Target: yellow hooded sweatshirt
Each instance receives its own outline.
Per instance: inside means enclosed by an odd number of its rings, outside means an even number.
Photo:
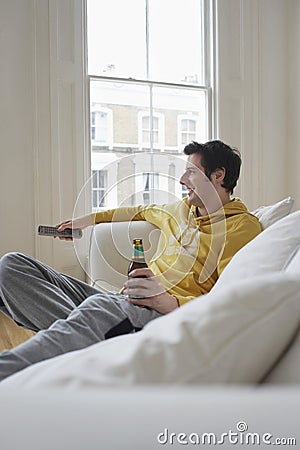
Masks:
[[[161,231],[157,251],[148,266],[159,279],[168,292],[176,297],[180,305],[210,291],[225,267],[229,262],[236,252],[261,232],[261,226],[257,218],[249,212],[240,199],[235,198],[212,214],[198,217],[196,212],[198,208],[189,205],[187,199],[171,204],[116,208],[96,213],[92,215],[94,223],[145,220],[157,226]]]

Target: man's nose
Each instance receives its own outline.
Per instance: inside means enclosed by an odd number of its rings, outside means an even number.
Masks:
[[[185,185],[186,183],[186,173],[183,173],[183,174],[180,179],[180,184]]]

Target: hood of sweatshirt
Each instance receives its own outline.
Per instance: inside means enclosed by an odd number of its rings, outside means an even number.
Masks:
[[[231,200],[216,211],[210,214],[199,216],[197,214],[197,207],[193,205],[189,207],[194,218],[199,225],[206,225],[218,222],[231,217],[232,216],[242,215],[247,214],[252,215],[248,210],[244,203],[238,198],[234,198]],[[188,202],[186,199],[187,204],[188,206]]]

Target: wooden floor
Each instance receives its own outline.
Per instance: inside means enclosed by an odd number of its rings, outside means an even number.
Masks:
[[[0,352],[5,349],[9,349],[14,347],[18,345],[27,340],[35,334],[34,332],[25,329],[15,324],[15,323],[2,313],[0,311]]]

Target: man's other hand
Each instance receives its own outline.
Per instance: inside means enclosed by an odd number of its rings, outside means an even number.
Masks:
[[[129,279],[124,284],[124,288],[123,293],[126,295],[129,302],[139,306],[145,306],[155,310],[163,314],[169,313],[178,307],[178,303],[176,298],[167,292],[158,279],[149,268],[134,269],[129,275]]]

